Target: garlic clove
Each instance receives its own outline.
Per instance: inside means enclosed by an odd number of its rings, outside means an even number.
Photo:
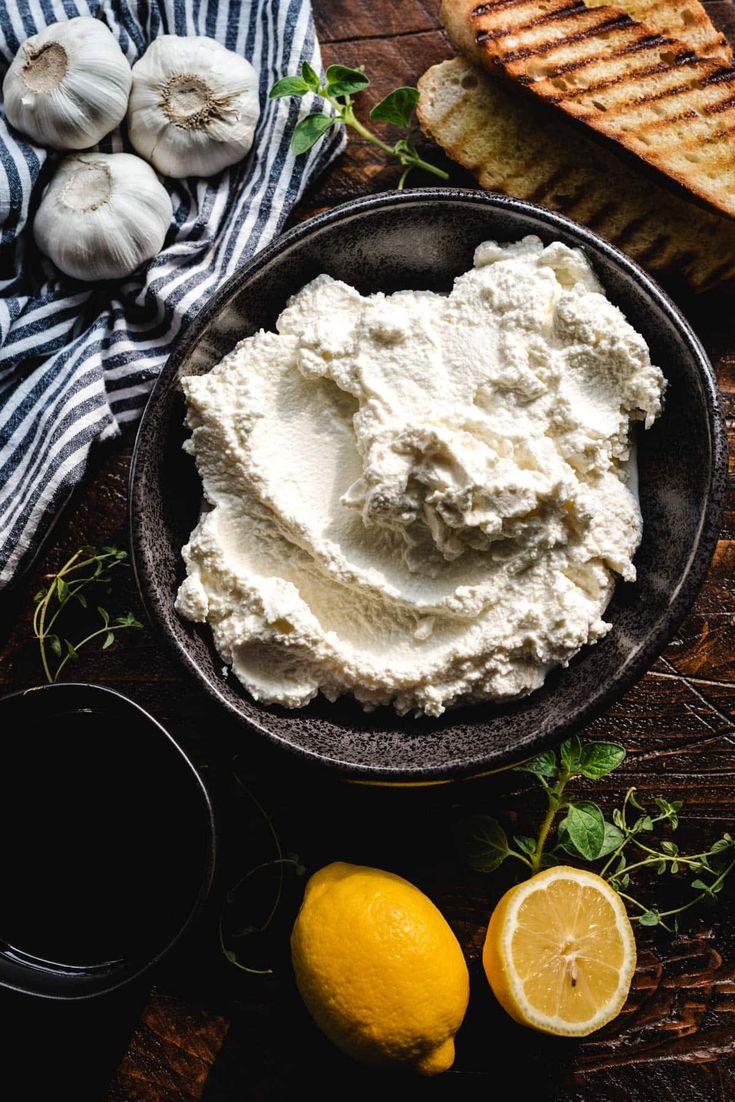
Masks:
[[[160,173],[176,178],[212,175],[242,159],[250,149],[260,113],[257,75],[250,62],[212,39],[196,36],[183,38],[165,35],[156,39],[133,68],[133,82],[128,113],[129,138],[137,152],[151,162]]]
[[[52,260],[61,271],[74,278],[89,281],[124,278],[160,252],[170,223],[172,210],[169,195],[150,166],[140,158],[126,153],[105,154],[94,152],[64,157],[44,192],[34,222],[34,236],[39,249]]]
[[[125,115],[132,79],[130,66],[111,31],[100,21],[88,16],[79,16],[66,21],[52,24],[22,43],[3,81],[3,97],[6,116],[14,127],[40,145],[60,150],[84,149],[94,145],[119,124]]]

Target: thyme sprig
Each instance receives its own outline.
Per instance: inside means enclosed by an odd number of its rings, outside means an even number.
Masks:
[[[393,124],[407,132],[391,145],[365,126],[355,115],[353,97],[366,89],[370,83],[362,68],[355,69],[340,65],[330,65],[323,80],[308,63],[303,63],[300,76],[288,76],[276,82],[269,93],[271,99],[293,96],[301,98],[311,93],[320,97],[334,109],[334,115],[317,112],[301,120],[294,129],[290,147],[295,155],[306,153],[332,126],[341,125],[351,127],[367,141],[398,161],[404,169],[397,186],[399,191],[404,188],[409,173],[418,167],[444,180],[448,180],[448,173],[423,159],[416,149],[412,118],[419,96],[417,88],[405,86],[397,88],[372,108],[369,116],[373,121]]]
[[[253,806],[265,826],[273,845],[274,857],[250,867],[226,892],[218,921],[218,937],[220,949],[228,963],[241,971],[254,975],[273,975],[273,968],[258,968],[246,962],[236,950],[233,943],[266,933],[277,914],[284,891],[284,875],[288,870],[298,877],[303,876],[306,871],[297,854],[283,852],[280,840],[271,817],[253,793],[245,784],[237,771],[233,770],[233,777],[237,785]],[[242,925],[243,906],[252,909],[252,900],[243,900],[240,895],[241,888],[258,874],[273,868],[279,869],[275,893],[265,918],[259,924],[249,923]],[[240,922],[233,921],[240,915]]]
[[[127,559],[127,552],[112,546],[105,546],[100,549],[86,546],[77,550],[55,574],[49,576],[49,584],[34,595],[35,608],[32,624],[34,636],[38,641],[42,667],[48,683],[56,682],[69,662],[77,658],[80,650],[95,640],[101,639],[101,649],[105,650],[112,646],[118,632],[129,629],[141,629],[143,626],[130,611],[114,618],[101,603],[95,605],[97,626],[75,642],[61,634],[61,619],[72,604],[86,611],[90,606],[91,591],[109,590],[112,571]]]
[[[563,742],[558,753],[548,750],[517,767],[517,771],[531,773],[544,790],[547,806],[536,836],[515,835],[510,840],[498,820],[486,815],[475,815],[458,824],[456,836],[464,862],[477,871],[493,872],[508,858],[521,862],[531,874],[556,864],[574,862],[600,863],[597,870],[627,903],[631,919],[646,927],[659,926],[672,933],[678,932],[680,915],[701,903],[715,904],[735,861],[735,839],[727,832],[701,852],[685,854],[671,837],[659,837],[663,830],[670,836],[678,829],[682,801],[656,797],[655,808],[647,808],[638,800],[634,786],[628,789],[621,807],[615,809],[609,822],[596,803],[572,796],[567,786],[577,778],[598,779],[618,768],[626,758],[624,748],[608,742],[582,743],[576,736]],[[695,894],[679,906],[668,909],[646,904],[631,893],[632,876],[646,870],[679,878]]]

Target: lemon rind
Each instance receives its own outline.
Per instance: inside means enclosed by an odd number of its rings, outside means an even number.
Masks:
[[[559,879],[571,879],[600,890],[600,878],[595,874],[565,866],[558,866],[541,873],[516,888],[508,909],[501,941],[501,956],[510,994],[513,1001],[517,1019],[543,1032],[572,1036],[584,1036],[600,1028],[617,1015],[625,1001],[636,965],[636,948],[625,906],[612,887],[606,896],[614,910],[617,928],[626,951],[626,956],[615,993],[595,1015],[585,1021],[573,1024],[558,1016],[543,1015],[534,1009],[524,994],[523,987],[510,963],[512,959],[511,943],[521,905],[528,896],[538,891],[546,890],[548,885]]]

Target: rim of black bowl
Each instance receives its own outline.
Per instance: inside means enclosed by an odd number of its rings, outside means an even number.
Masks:
[[[710,564],[718,538],[725,506],[728,456],[727,437],[720,406],[715,373],[705,349],[687,319],[658,283],[628,256],[589,229],[567,217],[530,202],[499,194],[470,189],[437,187],[379,193],[350,200],[304,221],[275,239],[225,281],[203,307],[174,348],[148,400],[135,441],[129,476],[129,513],[131,556],[136,582],[148,617],[158,628],[177,657],[210,695],[243,725],[301,761],[338,771],[350,779],[399,784],[449,781],[508,769],[588,725],[643,676],[671,639],[698,594]],[[507,751],[488,752],[435,766],[392,767],[353,762],[335,754],[316,753],[279,737],[266,725],[246,716],[220,692],[218,686],[209,679],[179,640],[163,627],[158,615],[158,597],[147,590],[142,577],[146,542],[138,508],[140,489],[136,477],[146,416],[161,391],[199,341],[203,329],[238,288],[275,257],[322,228],[361,214],[364,210],[403,205],[421,205],[427,203],[466,203],[505,209],[540,218],[552,230],[561,227],[604,254],[642,286],[684,338],[696,360],[702,377],[711,443],[712,463],[709,492],[684,577],[660,626],[611,684],[583,706],[573,720],[561,726],[550,721],[540,724],[536,735],[524,745],[522,754],[511,757]]]
[[[9,701],[52,691],[72,691],[89,694],[93,697],[105,696],[110,697],[139,713],[143,721],[155,727],[186,766],[202,801],[206,825],[205,860],[200,884],[187,915],[169,941],[152,957],[116,978],[114,982],[93,991],[50,992],[31,989],[0,978],[0,988],[15,991],[26,996],[62,1002],[87,1000],[104,997],[137,980],[161,962],[175,947],[197,920],[211,891],[216,863],[217,841],[216,822],[210,796],[199,772],[178,742],[158,720],[133,700],[114,689],[92,683],[80,682],[54,682],[16,691],[0,697],[0,707]]]

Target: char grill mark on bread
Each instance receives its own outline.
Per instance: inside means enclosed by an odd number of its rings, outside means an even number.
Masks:
[[[703,5],[697,0],[688,0],[675,4],[669,0],[621,0],[614,6],[634,21],[644,24],[657,33],[680,40],[701,56],[717,58],[725,62],[732,61],[732,51],[724,35],[714,27]],[[576,10],[593,10],[607,5],[597,0],[567,0],[566,4],[555,10],[547,10],[548,6],[543,2],[535,6],[542,12],[530,17],[527,23],[539,25],[562,18],[564,14]],[[472,15],[478,17],[490,12],[528,6],[528,0],[498,0],[498,3],[469,4]]]
[[[659,276],[677,276],[698,292],[735,277],[735,221],[707,211],[643,177],[635,165],[585,134],[570,120],[531,96],[519,95],[509,82],[497,79],[460,57],[433,66],[419,81],[418,119],[425,134],[440,145],[450,157],[471,171],[483,187],[540,203],[569,215],[603,235]]]
[[[608,5],[592,6],[567,0],[497,0],[479,6],[471,0],[444,0],[442,14],[449,34],[459,49],[493,71],[499,68],[538,97],[630,151],[718,210],[735,216],[735,111],[731,119],[727,113],[735,108],[735,71],[718,50],[717,58],[696,53],[687,37],[680,39],[661,33],[663,15],[671,19],[672,6],[664,5],[656,27],[642,24],[628,14],[631,0],[625,0],[626,10]],[[705,29],[696,21],[697,41],[706,41]]]
[[[649,27],[652,37],[675,38],[699,56],[715,58],[728,64],[732,59],[732,50],[724,36],[715,29],[699,0],[683,0],[674,4],[673,0],[620,0],[614,5],[618,16],[626,14],[631,20]],[[528,9],[524,17],[516,11],[509,14],[510,25],[497,29],[497,34],[507,33],[515,19],[515,24],[553,22],[574,9],[591,11],[596,8],[610,5],[598,0],[567,0],[566,4],[552,5],[543,0],[506,0],[478,5],[472,0],[443,0],[442,17],[448,32],[457,47],[469,57],[474,50],[479,61],[481,56],[473,35],[473,19],[491,12],[522,8]],[[495,32],[483,31],[490,38]]]

